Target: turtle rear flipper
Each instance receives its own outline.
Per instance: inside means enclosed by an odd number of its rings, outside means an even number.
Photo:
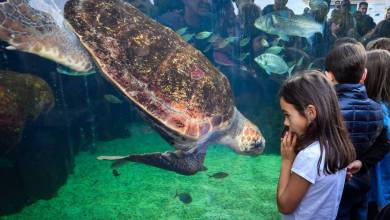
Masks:
[[[186,152],[180,151],[160,153],[136,154],[131,154],[127,156],[101,156],[96,159],[103,160],[112,160],[116,161],[112,165],[112,167],[117,167],[127,162],[136,162],[145,164],[176,172],[177,173],[185,175],[192,175],[199,171],[205,170],[203,164],[206,152],[199,149],[197,149],[192,152]]]
[[[18,50],[34,54],[51,60],[61,64],[79,72],[87,72],[93,69],[93,63],[85,49],[81,45],[76,35],[66,28],[64,24],[58,24],[53,17],[60,17],[64,16],[59,12],[54,10],[50,11],[57,14],[50,14],[30,7],[27,0],[10,0],[0,3],[0,40],[4,41],[11,45],[6,49],[14,50]]]

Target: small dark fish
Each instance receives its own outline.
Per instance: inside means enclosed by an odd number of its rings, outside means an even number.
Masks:
[[[176,190],[175,198],[178,197],[180,201],[184,203],[184,204],[188,204],[192,202],[192,198],[190,194],[188,193],[178,193]]]
[[[225,172],[218,172],[216,173],[215,173],[211,175],[208,176],[210,177],[218,179],[221,179],[227,177],[229,174]]]
[[[113,176],[117,177],[120,176],[120,172],[119,174],[118,170],[114,169],[112,171]]]

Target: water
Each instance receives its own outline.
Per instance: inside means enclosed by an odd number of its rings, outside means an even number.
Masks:
[[[1,33],[0,69],[32,74],[47,82],[54,97],[55,106],[33,111],[37,118],[28,117],[30,108],[41,103],[21,101],[18,97],[36,95],[35,90],[6,85],[0,77],[0,88],[18,95],[8,103],[14,103],[16,110],[9,113],[21,130],[11,130],[4,120],[11,117],[3,113],[11,107],[4,100],[0,100],[0,106],[4,111],[0,111],[0,144],[12,140],[15,144],[0,151],[0,213],[0,219],[255,219],[279,219],[275,196],[279,172],[279,138],[282,131],[282,120],[277,93],[282,81],[297,71],[308,69],[323,69],[324,57],[334,43],[334,39],[322,38],[320,33],[308,33],[315,27],[324,32],[330,30],[317,14],[306,15],[307,21],[301,15],[309,1],[290,0],[287,6],[296,14],[284,20],[285,11],[270,17],[276,25],[288,24],[278,29],[253,17],[257,13],[253,6],[246,18],[250,26],[240,25],[235,13],[242,12],[229,1],[217,1],[209,8],[203,5],[199,11],[211,9],[197,24],[183,24],[182,13],[177,7],[166,18],[143,1],[129,1],[145,13],[176,31],[192,45],[204,54],[211,64],[202,59],[193,62],[216,67],[229,80],[235,105],[242,114],[260,129],[266,141],[266,148],[262,155],[255,157],[239,155],[227,147],[213,142],[208,148],[204,164],[207,170],[188,176],[142,164],[130,162],[116,169],[120,175],[113,175],[110,162],[95,159],[102,155],[122,155],[174,151],[172,146],[138,114],[136,106],[102,72],[102,65],[91,75],[70,69],[66,72],[57,71],[59,58],[38,57],[43,53],[34,51],[29,53],[4,49],[11,43],[20,46]],[[138,45],[126,48],[126,38],[119,41],[119,47],[127,50],[115,50],[115,32],[108,36],[106,31],[100,33],[110,39],[101,49],[109,49],[109,58],[102,59],[94,65],[103,63],[112,67],[106,73],[118,67],[119,72],[135,67],[131,74],[138,75],[135,66],[140,64],[146,73],[137,79],[146,85],[151,84],[153,71],[147,69],[162,66],[147,56],[154,53],[145,40]],[[56,32],[54,43],[49,46],[55,48],[70,59],[80,60],[91,59],[78,43],[73,45],[76,36]],[[32,0],[33,6],[38,9],[39,3],[46,2],[45,12],[57,13],[52,24],[45,17],[39,25],[44,27],[62,21],[62,0]],[[201,69],[193,72],[185,87],[189,88],[207,74],[214,74],[211,70],[204,74]],[[254,59],[265,53],[271,53],[278,57],[278,65],[270,66],[276,59],[266,60]],[[177,192],[191,195],[192,201],[185,205],[177,196]],[[175,86],[179,87],[180,83],[165,82],[159,91]],[[115,16],[111,16],[112,20],[94,14],[99,22],[115,22]],[[229,176],[219,179],[208,176],[218,172],[225,172]],[[263,9],[274,1],[254,1]],[[59,6],[52,11],[49,6],[55,2]],[[288,30],[293,19],[297,28]],[[166,37],[162,29],[153,33]],[[52,25],[46,32],[57,30]],[[128,75],[115,82],[124,82]],[[156,57],[167,52],[157,51]],[[172,81],[181,82],[178,76]],[[133,38],[129,37],[129,43],[134,43]],[[221,95],[213,93],[209,98]],[[0,11],[4,12],[5,8],[0,6]],[[21,32],[14,31],[14,37]],[[65,41],[70,45],[61,46]],[[219,82],[218,89],[224,85]],[[25,42],[34,42],[34,38]],[[168,67],[175,66],[169,62]],[[93,43],[89,49],[93,50]]]

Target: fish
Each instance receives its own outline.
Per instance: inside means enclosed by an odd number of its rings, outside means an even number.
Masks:
[[[213,58],[214,56],[214,61],[218,64],[224,66],[234,66],[235,64],[227,55],[221,52],[215,51],[214,50]]]
[[[254,59],[254,60],[259,66],[265,70],[267,74],[271,75],[272,73],[281,75],[287,73],[288,71],[289,75],[290,75],[295,66],[289,67],[285,61],[279,56],[274,54],[268,53],[263,53]]]
[[[215,173],[211,175],[208,176],[211,178],[221,179],[227,177],[229,174],[225,172],[219,172]]]
[[[120,176],[120,172],[119,174],[118,170],[114,169],[112,171],[113,176],[117,177]]]
[[[186,34],[182,36],[183,39],[188,42],[192,40],[192,38],[196,35],[194,34]]]
[[[256,19],[255,23],[255,27],[269,34],[278,36],[285,41],[289,41],[289,36],[297,36],[306,38],[312,45],[312,41],[310,38],[316,33],[322,33],[323,29],[323,25],[317,22],[313,19],[306,17],[302,15],[296,15],[282,16],[276,13],[269,13]]]
[[[58,73],[65,75],[72,76],[77,76],[75,77],[82,76],[87,76],[93,74],[94,74],[97,72],[93,70],[92,71],[82,72],[75,71],[69,68],[65,67],[61,65],[58,65],[56,69]]]
[[[219,43],[217,46],[217,49],[220,49],[224,48],[231,43],[232,43],[238,40],[240,38],[236,37],[234,37],[230,36],[232,37],[228,37],[224,39],[220,42]]]
[[[179,29],[175,32],[179,35],[183,35],[185,32],[186,34],[186,32],[188,28],[189,27],[184,27]]]
[[[248,37],[241,39],[239,43],[240,47],[244,47],[245,46],[250,42],[250,38]]]
[[[240,55],[239,59],[240,61],[244,61],[250,54],[249,52],[245,53],[244,53]]]
[[[219,38],[217,35],[212,35],[208,40],[209,43],[213,43],[217,41]]]
[[[198,39],[206,39],[210,37],[212,33],[213,32],[204,31],[202,32],[201,32],[197,34],[196,34],[195,38]]]
[[[181,193],[178,193],[177,190],[174,198],[178,197],[180,201],[184,203],[184,204],[188,204],[192,202],[192,198],[190,194],[185,192]]]
[[[124,102],[115,96],[111,94],[106,94],[105,93],[104,98],[107,102],[109,102],[113,104],[120,104]]]
[[[226,38],[225,39],[230,43],[232,43],[238,40],[239,38],[240,37],[231,36]]]
[[[273,46],[269,48],[265,51],[265,53],[269,53],[274,54],[276,55],[280,53],[284,48],[279,46]]]

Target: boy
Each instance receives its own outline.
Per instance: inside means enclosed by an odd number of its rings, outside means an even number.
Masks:
[[[348,166],[350,173],[360,169],[350,180],[345,183],[344,189],[338,212],[337,219],[354,219],[352,220],[366,219],[367,213],[369,182],[369,176],[368,169],[383,158],[388,149],[388,144],[386,138],[386,131],[383,127],[383,114],[380,104],[368,98],[364,84],[367,72],[365,67],[367,58],[366,52],[363,46],[359,43],[346,43],[338,46],[331,50],[327,57],[325,62],[327,78],[333,82],[337,93],[342,114],[357,155],[357,160],[352,163]]]

